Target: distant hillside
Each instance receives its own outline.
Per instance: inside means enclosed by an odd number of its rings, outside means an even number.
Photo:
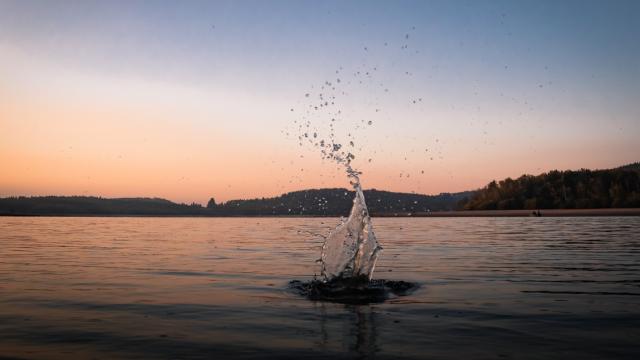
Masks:
[[[630,164],[619,167],[618,169],[625,170],[630,170],[640,172],[640,162],[637,162]]]
[[[640,163],[634,163],[622,167],[605,170],[552,171],[536,176],[524,175],[515,180],[510,178],[498,182],[493,181],[476,193],[467,201],[462,201],[459,206],[466,210],[501,210],[524,209],[557,209],[622,208],[640,207]]]
[[[349,213],[355,193],[346,189],[340,188],[336,189],[314,189],[287,193],[277,197],[246,200],[235,200],[216,206],[216,210],[223,214],[242,215],[279,215],[298,214],[327,216],[332,215],[345,215]],[[431,196],[418,194],[381,191],[373,189],[364,191],[365,197],[371,215],[400,213],[451,210],[455,210],[458,202],[472,195],[472,192],[466,192],[450,194],[446,193]]]
[[[497,182],[493,181],[481,190],[449,194],[427,195],[371,190],[365,190],[365,198],[372,216],[403,215],[432,211],[471,210],[573,209],[614,208],[640,208],[640,163],[634,163],[617,168],[606,170],[551,171],[537,176],[524,175],[514,180],[510,178]],[[212,198],[206,207],[196,204],[179,204],[160,198],[121,198],[111,199],[96,197],[72,196],[18,197],[0,198],[0,215],[106,215],[175,216],[242,216],[295,215],[340,216],[348,215],[354,196],[354,191],[340,188],[328,189],[314,189],[291,192],[276,197],[242,200],[233,200],[217,205]]]
[[[202,215],[205,209],[197,204],[193,205],[177,204],[167,200],[158,198],[116,198],[112,199],[96,197],[76,196],[45,196],[43,197],[16,197],[0,198],[0,215]]]
[[[244,216],[273,215],[300,215],[341,216],[349,214],[355,192],[344,189],[313,189],[288,193],[277,197],[246,200],[234,200],[221,204],[216,204],[212,201],[208,206],[179,204],[159,198],[119,198],[111,199],[96,197],[73,196],[67,197],[56,196],[36,197],[12,197],[0,199],[0,215],[136,215],[167,216]],[[468,192],[453,194],[443,194],[432,196],[371,190],[365,190],[365,197],[372,215],[445,210],[453,210],[458,202],[472,194]]]

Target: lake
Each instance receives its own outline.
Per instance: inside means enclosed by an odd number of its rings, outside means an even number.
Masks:
[[[374,228],[384,249],[373,278],[419,282],[420,288],[408,296],[394,298],[380,304],[350,305],[307,301],[286,288],[290,280],[309,280],[317,273],[322,239],[315,234],[324,234],[340,222],[335,218],[76,218],[0,217],[0,358],[55,359],[83,358],[234,359],[268,358],[487,359],[640,359],[640,217],[520,218],[373,218]]]

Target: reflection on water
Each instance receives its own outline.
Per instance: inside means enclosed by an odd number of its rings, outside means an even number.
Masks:
[[[344,305],[344,309],[347,316],[345,317],[342,329],[333,329],[330,323],[330,318],[326,308],[326,303],[321,302],[317,302],[316,305],[320,315],[319,321],[320,333],[321,337],[317,347],[324,352],[329,353],[337,349],[332,349],[332,344],[340,344],[344,353],[350,354],[355,358],[373,358],[378,350],[376,342],[376,333],[375,320],[376,312],[368,305]]]
[[[640,348],[640,218],[580,218],[374,219],[377,235],[385,244],[385,254],[379,259],[375,278],[416,281],[422,285],[415,293],[380,304],[358,306],[307,301],[285,290],[290,279],[308,279],[320,271],[314,263],[323,239],[304,234],[325,233],[336,223],[335,219],[298,219],[102,218],[0,218],[0,358],[240,358],[451,358],[639,358]]]

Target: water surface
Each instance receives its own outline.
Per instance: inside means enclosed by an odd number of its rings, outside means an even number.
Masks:
[[[377,236],[384,248],[373,277],[420,282],[421,286],[415,293],[379,304],[357,306],[306,301],[285,289],[291,279],[308,280],[318,271],[321,239],[313,233],[326,234],[339,220],[326,218],[0,218],[0,358],[162,358],[306,358],[451,359],[470,358],[567,359],[640,358],[640,217],[554,218],[373,218]]]

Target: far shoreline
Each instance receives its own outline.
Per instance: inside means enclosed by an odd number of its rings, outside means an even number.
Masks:
[[[407,212],[383,213],[372,214],[372,218],[408,218],[453,217],[596,217],[607,216],[611,217],[628,216],[640,216],[640,208],[601,208],[599,209],[535,209],[539,216],[534,215],[534,210],[468,210],[446,211],[420,212],[411,213]],[[340,215],[306,215],[302,214],[292,215],[204,215],[198,215],[194,214],[188,215],[166,214],[168,215],[154,214],[0,214],[0,217],[133,217],[137,218],[142,217],[171,218],[331,218],[340,217]]]
[[[547,209],[525,210],[467,210],[449,211],[423,212],[401,215],[399,216],[416,217],[562,217],[607,216],[640,216],[640,208],[600,208],[598,209]],[[379,217],[384,217],[388,215],[376,215]],[[539,216],[533,214],[537,212]]]

